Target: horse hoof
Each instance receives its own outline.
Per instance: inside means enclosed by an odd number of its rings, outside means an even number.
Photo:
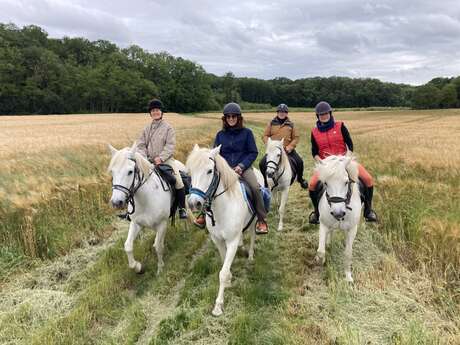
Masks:
[[[139,263],[140,268],[137,270],[136,271],[137,274],[141,275],[145,273],[145,265],[143,265]]]
[[[212,315],[216,317],[218,317],[222,315],[223,313],[222,308],[217,306],[215,306],[212,312]]]
[[[325,263],[325,257],[324,257],[321,255],[317,254],[314,259],[316,264],[320,265],[324,265]]]
[[[354,281],[351,275],[351,273],[346,273],[346,275],[345,280],[349,283],[353,283]]]

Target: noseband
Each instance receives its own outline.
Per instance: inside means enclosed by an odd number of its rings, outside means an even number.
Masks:
[[[215,220],[213,212],[211,208],[212,202],[216,198],[226,192],[227,189],[216,195],[216,193],[220,183],[220,173],[217,171],[215,158],[208,157],[214,163],[213,172],[213,176],[210,184],[208,188],[205,192],[200,189],[196,188],[190,188],[190,195],[194,194],[204,199],[204,203],[201,211],[202,213],[208,215],[211,219],[213,227],[215,224]]]
[[[331,196],[328,194],[327,187],[327,183],[326,186],[326,190],[325,194],[330,208],[332,203],[340,203],[344,202],[346,207],[346,209],[351,210],[353,209],[349,206],[351,199],[353,182],[354,183],[356,182],[349,177],[348,175],[348,179],[347,184],[348,185],[346,197],[345,198],[336,196]]]

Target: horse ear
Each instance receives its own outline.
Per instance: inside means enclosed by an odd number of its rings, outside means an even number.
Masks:
[[[268,137],[267,145],[268,143],[269,145],[272,141],[271,137]]]
[[[133,154],[137,151],[137,143],[135,140],[130,150]]]
[[[107,145],[110,153],[111,153],[112,157],[118,152],[111,144],[109,144]]]
[[[198,151],[199,149],[199,145],[197,144],[195,144],[192,151]]]
[[[214,157],[218,154],[220,153],[221,145],[218,146],[213,149],[212,149],[210,153],[212,157]]]
[[[281,140],[281,144],[284,144],[284,136]]]

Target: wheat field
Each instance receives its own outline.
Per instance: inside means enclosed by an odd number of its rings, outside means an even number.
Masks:
[[[355,154],[376,179],[375,207],[380,219],[379,225],[361,224],[357,235],[353,261],[355,285],[344,284],[342,273],[343,235],[335,238],[327,255],[328,264],[323,268],[312,264],[318,237],[317,227],[309,225],[306,219],[311,207],[306,193],[296,185],[291,190],[286,218],[286,231],[257,239],[255,263],[250,266],[243,257],[237,257],[232,269],[233,285],[227,290],[224,316],[217,319],[209,315],[218,286],[219,256],[205,232],[181,225],[168,229],[165,273],[155,277],[156,257],[152,251],[153,234],[147,230],[136,243],[136,256],[147,264],[147,272],[141,277],[129,270],[123,248],[128,223],[117,221],[109,207],[110,179],[105,171],[110,157],[105,145],[110,142],[117,148],[130,145],[150,119],[144,114],[111,114],[62,116],[0,117],[0,220],[0,344],[379,344],[409,345],[422,344],[460,344],[460,135],[460,110],[439,110],[427,111],[384,111],[335,112],[336,120],[346,121],[355,145]],[[194,144],[210,145],[221,124],[219,113],[190,115],[166,114],[166,119],[176,128],[178,138],[177,157],[183,161]],[[301,135],[298,151],[305,160],[307,178],[313,170],[309,140],[310,129],[315,123],[314,113],[291,113],[291,117]],[[247,113],[244,118],[256,136],[260,159],[263,152],[260,135],[274,113]],[[269,215],[270,228],[275,230],[276,211]]]

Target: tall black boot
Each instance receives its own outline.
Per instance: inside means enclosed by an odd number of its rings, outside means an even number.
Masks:
[[[372,208],[373,190],[373,186],[369,187],[365,187],[365,195],[364,206],[364,210],[363,214],[366,221],[371,222],[377,222],[378,220],[377,214],[375,212]]]
[[[300,158],[299,164],[297,166],[297,180],[301,186],[302,189],[307,189],[308,187],[308,182],[304,180],[303,176],[304,168],[303,162]]]
[[[306,189],[308,188],[308,182],[304,180],[303,176],[304,170],[304,164],[302,159],[298,153],[294,150],[292,150],[288,155],[288,156],[293,158],[295,161],[297,180],[301,186],[301,188]]]
[[[264,180],[264,187],[267,188],[268,188],[268,183],[266,175],[266,155],[264,155],[262,159],[259,162],[259,168],[263,176]]]
[[[309,191],[309,193],[314,209],[313,213],[312,211],[309,217],[309,223],[312,224],[319,224],[319,208],[318,210],[319,204],[319,192],[317,191]]]
[[[178,206],[179,219],[186,219],[187,217],[187,213],[185,207],[185,189],[183,188],[176,190],[176,194]]]

